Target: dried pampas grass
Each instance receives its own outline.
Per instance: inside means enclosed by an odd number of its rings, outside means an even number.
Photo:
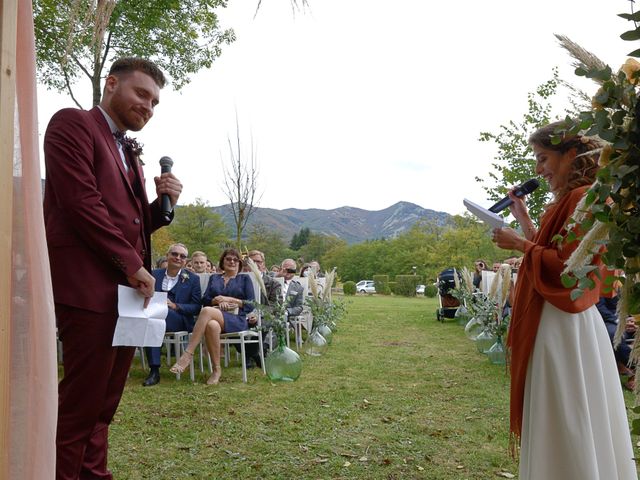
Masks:
[[[324,290],[322,296],[323,301],[330,302],[332,298],[331,293],[332,287],[335,279],[336,273],[336,269],[335,267],[329,272],[325,272],[325,283]]]
[[[566,262],[563,274],[568,274],[588,265],[592,262],[594,254],[598,253],[604,243],[608,239],[609,233],[607,224],[596,220],[582,240],[579,245]]]
[[[257,281],[263,296],[268,303],[268,296],[266,291],[266,287],[263,280],[262,276],[262,272],[260,271],[255,263],[248,255],[245,259],[245,262],[250,269],[252,274]],[[255,299],[259,304],[260,299]]]

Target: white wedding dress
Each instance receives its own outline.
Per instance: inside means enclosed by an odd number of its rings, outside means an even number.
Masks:
[[[595,306],[577,314],[569,314],[545,302],[531,360],[528,367],[525,389],[520,462],[520,480],[637,480],[637,474],[622,390],[611,344],[603,321]]]

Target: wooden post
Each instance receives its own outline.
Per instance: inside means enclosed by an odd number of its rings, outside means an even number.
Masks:
[[[10,337],[11,329],[12,281],[12,217],[14,137],[15,91],[17,24],[17,0],[0,0],[0,266],[0,338],[0,478],[9,478],[9,462],[10,386],[11,348]]]

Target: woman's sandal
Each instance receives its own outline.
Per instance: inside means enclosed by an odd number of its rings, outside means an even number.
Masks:
[[[180,358],[170,369],[171,372],[175,374],[180,374],[184,372],[190,365],[193,358],[193,353],[185,349],[184,353],[182,354]]]

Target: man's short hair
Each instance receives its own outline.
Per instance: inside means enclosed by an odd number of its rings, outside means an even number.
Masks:
[[[173,248],[174,247],[179,247],[184,248],[188,255],[188,249],[184,244],[180,243],[175,243],[171,245],[170,245],[167,251],[168,254]]]
[[[148,75],[155,81],[159,88],[163,88],[166,83],[166,79],[163,73],[156,64],[146,59],[134,57],[125,57],[117,60],[112,64],[108,74],[116,76],[132,73],[136,71],[139,71]]]
[[[191,258],[197,257],[198,256],[203,257],[206,259],[208,258],[205,252],[201,251],[195,251],[194,253],[193,251]]]
[[[258,250],[250,250],[247,255],[248,257],[252,257],[258,255],[259,255],[264,263],[265,259],[264,253]]]

